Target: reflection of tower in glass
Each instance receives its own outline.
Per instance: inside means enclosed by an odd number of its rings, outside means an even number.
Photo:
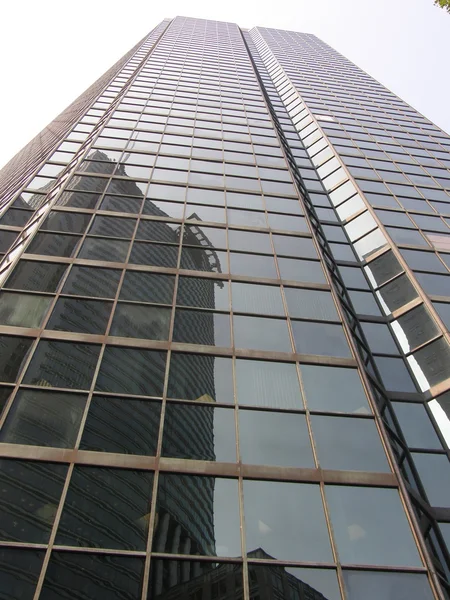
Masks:
[[[152,597],[161,600],[201,600],[206,599],[239,600],[243,598],[241,565],[230,563],[218,563],[183,561],[164,561],[155,559],[154,564],[151,568]],[[266,564],[255,565],[250,563],[248,567],[250,600],[330,600],[319,591],[281,566],[270,566]],[[267,559],[273,559],[259,547],[258,549],[248,553],[248,558]],[[158,588],[154,575],[155,570],[165,570],[164,584]]]

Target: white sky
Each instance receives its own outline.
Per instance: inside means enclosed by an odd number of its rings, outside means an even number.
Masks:
[[[156,2],[149,0],[78,0],[72,3],[65,0],[18,0],[3,4],[1,13],[0,40],[2,94],[0,98],[0,167],[5,163],[93,82],[165,17],[181,15],[237,22],[242,27],[265,26],[313,33],[346,56],[445,130],[450,131],[450,82],[448,60],[450,53],[450,15],[433,5],[433,0],[306,0],[225,0],[218,2],[195,0]]]

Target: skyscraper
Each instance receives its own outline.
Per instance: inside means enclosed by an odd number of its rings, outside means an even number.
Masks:
[[[450,360],[448,327],[450,320],[450,137],[313,35],[262,28],[242,30],[235,24],[179,17],[163,21],[25,148],[0,172],[1,213],[0,220],[0,397],[3,407],[0,425],[0,598],[32,600],[234,599],[425,600],[450,597],[450,481],[449,472]]]

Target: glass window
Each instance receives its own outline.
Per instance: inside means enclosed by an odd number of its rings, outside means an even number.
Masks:
[[[120,600],[136,598],[141,594],[144,560],[140,558],[86,553],[60,552],[54,551],[51,556],[40,596],[44,600],[54,600],[62,597],[69,590],[74,597],[85,598],[97,598],[108,597],[108,600]]]
[[[435,430],[423,404],[419,403],[391,402],[393,409],[398,420],[407,444],[412,448],[420,448],[443,449]]]
[[[387,600],[391,600],[404,598],[410,600],[433,600],[433,595],[426,575],[421,573],[381,572],[383,571],[358,571],[344,570],[343,574],[348,600],[360,600],[362,597],[365,600],[378,600],[382,598]]]
[[[176,267],[177,264],[179,248],[175,245],[166,245],[142,242],[134,242],[129,259],[130,263],[146,265],[147,266]]]
[[[211,406],[191,405],[180,403],[168,402],[165,410],[162,455],[170,457],[202,460],[226,462],[236,462],[235,420],[233,410]]]
[[[55,256],[70,257],[74,255],[77,245],[81,238],[78,236],[65,234],[43,233],[38,232],[26,249],[27,254],[40,254],[50,256]]]
[[[331,293],[326,291],[320,291],[285,287],[284,291],[286,298],[290,316],[294,318],[298,318],[324,320],[339,320],[335,305]]]
[[[115,336],[161,340],[167,340],[169,336],[169,331],[171,315],[171,309],[145,305],[141,305],[129,303],[119,303],[116,308],[113,320],[109,334]]]
[[[105,195],[105,196],[100,206],[100,210],[117,212],[130,213],[135,214],[139,213],[142,202],[142,200],[137,198],[130,198],[123,196]]]
[[[326,486],[326,494],[339,555],[342,563],[373,565],[422,566],[419,556],[397,489],[342,486]]]
[[[310,354],[326,356],[347,357],[351,357],[351,353],[342,326],[326,323],[319,323],[304,321],[292,321],[293,334],[297,352],[305,354]]]
[[[169,561],[152,558],[150,569],[149,598],[156,599],[161,599],[173,596],[181,600],[201,600],[206,589],[211,600],[216,600],[224,595],[229,600],[239,600],[242,596],[243,580],[242,565],[233,563],[206,562],[196,561]]]
[[[316,444],[320,465],[325,469],[389,472],[390,470],[378,433],[373,420],[357,418],[335,417],[312,415],[311,419],[313,434]]]
[[[49,263],[35,261],[21,260],[16,266],[5,284],[5,288],[16,289],[31,291],[55,292],[68,265],[47,262]]]
[[[200,344],[222,346],[226,347],[231,345],[230,322],[230,316],[225,314],[195,310],[176,309],[173,335],[173,341],[195,344]]]
[[[450,487],[450,482],[448,477],[449,461],[445,454],[420,453],[414,452],[412,456],[420,478],[422,482],[431,506],[445,507],[449,505]]]
[[[81,389],[89,389],[92,378],[96,367],[100,349],[98,345],[64,342],[41,340],[33,356],[24,378],[23,382],[44,387],[55,387]]]
[[[285,312],[279,286],[272,286],[232,282],[231,286],[232,292],[232,307],[235,312],[244,312],[261,314],[284,316]]]
[[[67,294],[93,297],[114,298],[121,274],[119,270],[90,267],[86,267],[74,265],[71,270],[63,288],[63,293]]]
[[[174,243],[178,243],[178,234],[180,227],[178,224],[164,223],[166,222],[147,220],[141,220],[136,233],[136,239],[154,241]]]
[[[225,310],[229,311],[229,285],[227,281],[193,277],[186,277],[180,276],[178,283],[178,287],[176,303],[181,306],[188,306],[214,309]]]
[[[78,258],[82,258],[92,260],[96,260],[106,262],[125,262],[128,253],[129,245],[129,241],[125,241],[103,238],[87,238],[84,242],[79,253]]]
[[[417,392],[416,388],[412,378],[408,371],[403,359],[399,358],[375,356],[375,362],[380,374],[380,375],[387,390],[403,392]]]
[[[156,351],[134,348],[107,346],[104,353],[96,383],[96,390],[108,392],[134,394],[139,395],[162,396],[166,357],[166,353]]]
[[[335,569],[314,569],[250,564],[248,565],[251,595],[259,590],[266,589],[278,598],[297,600],[301,599],[324,600],[341,600]],[[248,554],[249,558],[272,558],[260,549]]]
[[[277,279],[278,276],[274,260],[272,256],[263,256],[248,254],[234,252],[230,252],[230,271],[234,274],[265,278]]]
[[[234,342],[236,347],[271,351],[288,352],[292,351],[286,320],[257,317],[252,317],[233,315],[234,333]]]
[[[185,475],[160,474],[156,509],[159,515],[157,527],[154,535],[152,551],[161,552],[198,555],[225,556],[241,556],[239,511],[238,502],[238,487],[237,480]]]
[[[2,518],[2,525],[0,533],[1,539],[10,541],[34,543],[47,543],[50,535],[67,471],[67,465],[29,461],[0,459],[0,482],[2,491],[0,499],[0,511]]]
[[[22,600],[32,600],[34,596],[36,586],[39,576],[45,552],[37,550],[28,550],[21,548],[0,548],[0,588],[6,592],[12,598],[19,598]]]
[[[248,481],[244,482],[244,504],[247,548],[249,552],[260,548],[272,558],[279,560],[301,560],[315,562],[332,561],[332,557],[319,486],[315,485],[266,481]]]
[[[23,327],[39,327],[50,305],[52,298],[31,294],[22,294],[6,292],[0,292],[0,324],[5,325]]]
[[[237,396],[239,404],[284,409],[302,409],[303,405],[295,363],[284,363],[236,359],[236,374]]]
[[[243,463],[266,465],[276,465],[286,467],[306,467],[315,468],[306,421],[304,415],[284,413],[269,411],[239,410],[239,431],[241,459]]]
[[[357,370],[344,368],[313,365],[301,365],[301,371],[303,383],[308,405],[311,410],[318,410],[334,412],[347,412],[365,414],[370,413],[366,396]]]
[[[399,354],[399,352],[388,326],[381,323],[369,323],[363,322],[361,325],[371,351],[376,353]]]
[[[272,254],[272,249],[269,234],[261,233],[256,233],[247,231],[233,230],[228,230],[229,249],[234,250]]]
[[[155,303],[172,304],[175,277],[173,276],[144,272],[127,270],[126,271],[120,294],[120,299]]]
[[[298,237],[274,234],[272,237],[274,242],[275,249],[278,256],[284,255],[289,257],[310,258],[319,258],[312,239],[304,237]]]
[[[280,275],[282,279],[299,282],[320,283],[327,283],[325,277],[321,264],[317,261],[307,260],[299,260],[287,258],[277,258],[280,271]]]
[[[66,212],[52,211],[41,226],[41,230],[49,230],[76,233],[84,233],[93,215],[79,212]]]
[[[86,397],[78,394],[61,393],[33,390],[19,390],[10,409],[5,422],[0,432],[0,442],[20,444],[69,448],[74,447],[77,437],[86,402]]]
[[[55,543],[64,545],[137,550],[145,550],[148,528],[153,479],[152,472],[92,467],[83,467],[75,466],[71,479],[56,537]]]
[[[104,334],[108,323],[112,306],[112,302],[106,302],[94,300],[66,298],[60,298],[57,302],[50,318],[46,326],[47,329],[63,331],[72,331],[81,333]]]
[[[103,452],[111,452],[124,454],[155,455],[157,446],[161,406],[159,402],[135,400],[110,397],[102,397],[94,396],[91,402],[80,446],[81,449]]]
[[[232,376],[232,363],[231,359],[207,355],[172,353],[169,376],[167,397],[208,402],[234,403]]]

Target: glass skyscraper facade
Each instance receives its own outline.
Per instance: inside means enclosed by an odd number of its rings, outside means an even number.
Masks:
[[[164,20],[0,171],[0,516],[0,599],[11,600],[426,600],[450,598],[450,137],[314,35],[263,28],[242,30],[235,24],[180,17]]]

